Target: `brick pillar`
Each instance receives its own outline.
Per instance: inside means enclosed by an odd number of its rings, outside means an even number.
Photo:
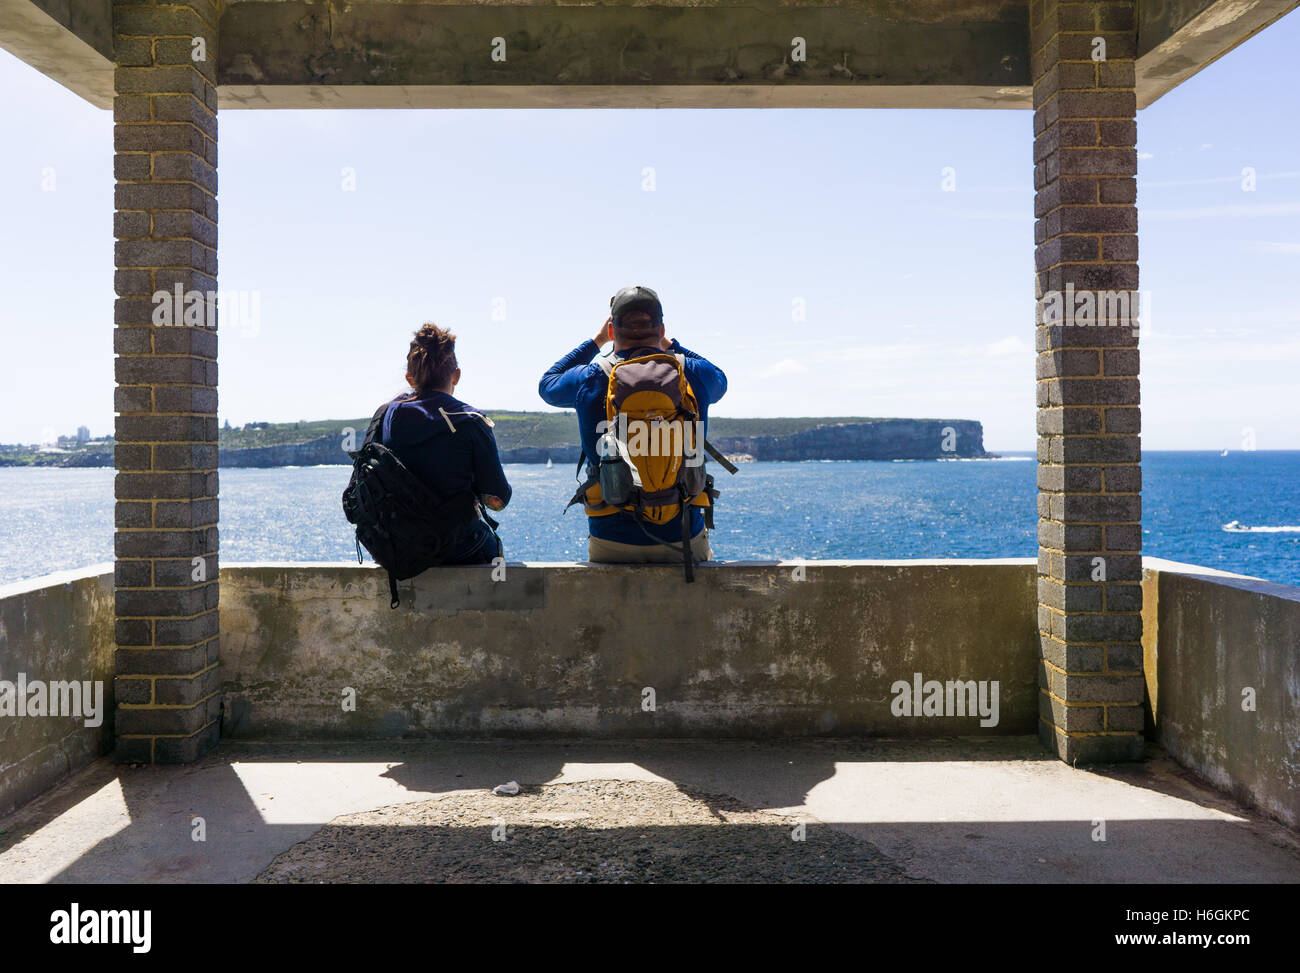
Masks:
[[[1074,763],[1141,759],[1143,752],[1140,411],[1137,324],[1135,21],[1134,2],[1059,2],[1032,0],[1030,18],[1034,106],[1036,213],[1038,505],[1039,521],[1040,739],[1061,759]]]
[[[113,4],[116,56],[114,114],[115,224],[115,436],[116,753],[119,760],[167,763],[193,761],[216,742],[218,731],[217,347],[215,304],[198,297],[216,289],[217,206],[216,9],[206,0],[163,5]],[[177,305],[159,300],[178,287],[192,298]]]

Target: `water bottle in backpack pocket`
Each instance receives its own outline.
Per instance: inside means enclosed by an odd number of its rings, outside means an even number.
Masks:
[[[601,436],[598,442],[599,460],[598,475],[601,493],[606,502],[615,505],[622,505],[630,502],[635,484],[632,469],[620,453],[616,435],[611,431]]]

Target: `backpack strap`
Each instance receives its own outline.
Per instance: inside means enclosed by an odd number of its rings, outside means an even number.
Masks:
[[[607,376],[611,374],[614,366],[622,360],[620,356],[614,355],[600,355],[595,359],[595,363],[604,371]],[[660,352],[660,354],[671,354],[677,361],[679,365],[684,371],[685,367],[685,356],[680,353],[673,354],[668,352]],[[615,357],[619,357],[619,361],[615,361]]]
[[[682,524],[682,542],[685,578],[686,583],[692,583],[694,579],[694,569],[693,554],[691,546],[690,528],[692,520],[685,489],[680,488],[681,497],[679,517]]]
[[[627,465],[630,471],[634,489],[643,490],[643,484],[638,470],[631,456],[626,442],[615,433],[607,432],[614,442],[618,454]]]
[[[735,475],[738,471],[738,467],[729,461],[712,443],[705,439],[704,444],[705,451],[729,473]]]
[[[389,402],[380,406],[376,411],[367,427],[361,446],[363,447],[371,442],[381,440],[382,426],[388,411],[395,403]],[[355,460],[357,454],[353,453],[351,457]]]
[[[455,426],[449,417],[455,415],[463,415],[476,416],[486,424],[488,428],[494,428],[495,424],[489,417],[482,413],[471,410],[447,412],[444,408],[439,407],[439,412],[453,434],[457,431]]]
[[[683,526],[681,547],[677,544],[663,540],[653,535],[646,528],[641,518],[639,509],[634,509],[631,513],[637,526],[647,538],[656,544],[682,553],[686,583],[694,582],[694,567],[693,554],[690,542],[690,518],[685,513],[685,507],[683,507]]]
[[[705,526],[710,530],[714,530],[714,511],[716,501],[719,495],[719,491],[714,488],[714,477],[710,474],[706,474],[705,479],[705,493],[709,499],[708,505],[703,508],[703,515]]]

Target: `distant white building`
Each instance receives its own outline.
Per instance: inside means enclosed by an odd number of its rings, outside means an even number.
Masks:
[[[76,441],[78,445],[83,445],[89,441],[90,437],[90,433],[89,428],[83,425],[78,427],[76,433]]]

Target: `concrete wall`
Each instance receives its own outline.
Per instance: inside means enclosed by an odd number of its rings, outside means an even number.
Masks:
[[[508,565],[505,580],[493,583],[490,567],[435,569],[402,586],[403,607],[390,611],[385,575],[371,566],[319,565],[222,566],[223,736],[264,739],[373,738],[443,734],[579,734],[609,736],[876,734],[907,736],[1034,733],[1038,718],[1035,566],[1031,560],[1010,561],[811,562],[802,581],[794,580],[795,564],[731,564],[701,567],[695,584],[687,585],[673,566]],[[890,685],[919,672],[928,680],[998,680],[999,723],[986,729],[973,717],[894,717]],[[356,712],[343,711],[344,688],[356,690]],[[645,687],[655,690],[655,712],[641,708]]]
[[[107,564],[71,572],[66,572],[0,587],[0,680],[15,684],[20,672],[30,681],[100,681],[103,688],[103,724],[98,728],[85,727],[85,719],[63,716],[0,716],[0,816],[32,798],[111,748],[113,717],[113,633],[112,566]]]
[[[490,568],[440,568],[402,585],[403,607],[389,610],[385,577],[370,565],[227,565],[222,571],[224,735],[266,739],[512,734],[584,734],[609,736],[867,734],[922,736],[1035,732],[1036,716],[1035,564],[1025,561],[810,562],[803,581],[793,580],[794,564],[728,564],[701,568],[696,585],[683,585],[677,568],[510,564],[504,581],[492,582]],[[1149,735],[1185,767],[1294,828],[1300,822],[1300,589],[1146,557],[1143,638]],[[89,729],[80,718],[0,718],[0,815],[30,799],[113,746],[113,572],[99,566],[0,587],[0,679],[102,680],[105,723]],[[985,729],[971,717],[894,717],[891,686],[917,672],[929,679],[999,680],[999,724]],[[639,604],[639,625],[619,625],[619,609]],[[642,710],[643,688],[656,690],[656,711]],[[344,712],[342,690],[356,689],[356,710]],[[1245,688],[1254,689],[1254,710],[1242,709]]]
[[[1144,666],[1148,687],[1150,734],[1178,761],[1221,789],[1296,828],[1300,823],[1300,589],[1157,559],[1145,559]],[[1245,689],[1254,689],[1254,710],[1244,708]]]

